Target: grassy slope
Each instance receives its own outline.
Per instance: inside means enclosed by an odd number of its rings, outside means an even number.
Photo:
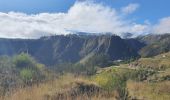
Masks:
[[[34,86],[22,89],[20,89],[15,92],[10,96],[7,96],[3,99],[8,100],[76,100],[90,100],[88,99],[97,100],[117,100],[113,97],[115,96],[111,94],[109,98],[106,97],[107,93],[107,92],[94,82],[89,80],[89,78],[86,78],[82,76],[75,76],[72,74],[67,74],[65,75],[64,75],[55,80],[46,82],[39,85],[34,85]],[[89,89],[91,90],[88,90]]]
[[[131,99],[157,100],[169,100],[170,98],[170,83],[169,79],[170,73],[170,53],[166,53],[152,58],[142,58],[137,61],[135,61],[130,64],[122,64],[118,66],[112,66],[107,68],[103,68],[98,71],[95,75],[89,77],[81,76],[76,76],[72,74],[67,74],[60,77],[52,81],[52,80],[38,85],[34,85],[31,87],[19,89],[14,93],[12,95],[8,96],[5,97],[5,100],[45,100],[56,100],[56,98],[63,98],[67,100],[73,100],[70,98],[75,98],[79,100],[83,99],[86,100],[92,99],[93,100],[114,100],[121,99],[125,97]],[[153,71],[155,72],[151,74],[149,74],[148,70]],[[144,70],[141,71],[141,66]],[[147,78],[142,78],[145,77]]]
[[[125,74],[126,76],[130,74],[131,73],[132,75],[128,76],[128,78],[126,82],[126,88],[128,92],[129,96],[129,98],[147,100],[169,100],[170,98],[170,57],[170,52],[168,53],[163,54],[150,58],[142,58],[129,64],[122,64],[118,66],[114,66],[107,68],[102,69],[97,72],[100,74],[95,75],[95,81],[101,85],[103,85],[103,86],[107,84],[106,88],[108,86],[110,85],[106,83],[111,79],[110,77],[116,74],[118,75],[122,75]],[[143,73],[149,75],[146,75],[146,79],[142,80],[139,81],[137,78],[137,80],[133,78],[133,71],[134,72],[142,69],[148,71],[155,72],[151,74],[147,73]],[[142,75],[142,72],[139,73],[137,73]],[[126,74],[127,73],[129,74]]]
[[[130,96],[134,98],[148,100],[169,100],[170,98],[170,52],[168,53],[162,54],[154,57],[152,58],[142,58],[137,61],[133,62],[132,66],[133,65],[137,65],[132,67],[138,67],[136,68],[142,67],[146,69],[147,70],[152,70],[156,71],[156,73],[152,75],[147,78],[147,81],[136,82],[131,80],[127,82],[127,86],[129,93]]]
[[[141,82],[129,81],[127,82],[127,86],[129,93],[129,94],[131,97],[131,98],[143,100],[169,100],[170,98],[170,81],[156,82],[152,83],[146,82]]]

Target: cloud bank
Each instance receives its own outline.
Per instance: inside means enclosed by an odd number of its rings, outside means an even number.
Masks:
[[[170,33],[170,17],[165,17],[167,18],[163,18],[159,21],[160,22],[156,24],[153,28],[153,33],[159,34]]]
[[[150,32],[170,32],[170,30],[166,28],[170,26],[170,18],[166,18],[162,19],[159,23],[152,28],[151,26],[146,23],[147,24],[138,24],[134,22],[129,19],[126,19],[126,15],[127,16],[135,11],[139,6],[138,4],[129,4],[128,6],[124,7],[119,11],[113,8],[108,7],[101,4],[98,4],[90,2],[76,2],[68,11],[67,13],[44,13],[29,15],[24,13],[14,12],[4,13],[0,12],[0,37],[11,38],[38,38],[42,36],[45,36],[57,34],[57,35],[62,34],[70,34],[74,31],[88,32],[93,33],[101,33],[110,32],[117,35],[121,36],[122,33],[124,33],[128,32],[133,33],[135,37],[136,36]]]

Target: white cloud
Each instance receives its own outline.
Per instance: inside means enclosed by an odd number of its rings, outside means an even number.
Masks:
[[[119,16],[116,10],[102,5],[86,2],[82,3],[78,3],[73,6],[68,12],[64,20],[65,21],[70,23],[67,26],[67,28],[74,30],[90,32],[111,32],[118,33],[123,31],[126,27],[125,25],[126,21],[121,18],[121,16]]]
[[[140,35],[144,35],[148,34],[151,30],[150,29],[150,25],[148,24],[134,24],[130,31],[132,34],[133,32],[133,37],[139,36]]]
[[[29,14],[14,12],[4,13],[0,12],[0,37],[13,38],[38,38],[45,35],[45,36],[55,34],[70,34],[71,31],[80,31],[93,33],[97,33],[110,32],[115,34],[120,35],[123,33],[129,32],[134,33],[134,36],[147,33],[150,31],[150,25],[146,24],[138,24],[131,21],[132,20],[124,19],[129,15],[125,15],[113,8],[108,7],[101,4],[97,4],[90,2],[77,2],[69,9],[67,13],[44,13],[28,15]],[[162,21],[160,23],[155,30],[163,24],[166,22]],[[130,12],[134,11],[136,7],[131,7],[134,8],[128,11],[129,12]],[[163,26],[163,27],[167,26],[168,28],[168,25]],[[127,7],[124,8],[128,8],[128,5]]]
[[[63,27],[60,27],[59,23],[63,17],[66,15],[61,13],[56,14],[40,13],[42,14],[33,15],[29,15],[22,13],[8,12],[10,13],[0,13],[0,37],[9,37],[13,38],[17,37],[18,38],[36,38],[45,35],[49,35],[53,33],[58,33],[62,32],[62,34],[66,34],[65,29],[64,31]]]
[[[165,17],[167,18],[163,18],[158,22],[160,23],[156,24],[153,28],[153,31],[152,32],[156,34],[159,34],[170,33],[170,17]]]
[[[137,10],[138,7],[139,9],[139,4],[135,3],[132,3],[128,5],[129,6],[124,7],[121,9],[122,13],[126,14],[130,14]]]

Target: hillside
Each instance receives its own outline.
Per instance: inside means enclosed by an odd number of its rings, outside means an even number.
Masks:
[[[99,54],[103,54],[108,56],[111,61],[121,59],[121,60],[130,58],[137,57],[139,56],[137,52],[143,45],[140,43],[132,39],[130,40],[121,39],[119,36],[109,35],[65,35],[67,36],[58,35],[60,36],[43,37],[39,39],[0,39],[0,55],[10,55],[10,56],[18,54],[22,52],[28,53],[38,60],[40,62],[47,65],[53,65],[59,63],[70,62],[74,63],[79,61],[88,57],[92,57]]]
[[[145,47],[141,49],[139,54],[144,57],[156,56],[157,55],[162,53],[166,53],[166,52],[170,51],[170,34],[165,34],[161,35],[149,35],[141,37],[138,38],[138,40],[146,44],[146,45]]]
[[[144,69],[148,71],[152,71],[153,72],[152,74],[146,73],[141,76],[144,78],[144,81],[139,82],[133,81],[131,81],[131,80],[127,82],[127,87],[129,90],[129,96],[130,94],[132,98],[133,97],[137,99],[154,100],[169,100],[170,92],[170,57],[170,52],[166,53],[149,58],[142,58],[130,64],[129,68],[134,69]]]
[[[48,79],[37,84],[33,83],[32,85],[27,85],[24,87],[16,88],[11,91],[4,96],[1,97],[6,100],[29,100],[27,99],[36,100],[64,100],[73,100],[75,99],[80,100],[84,99],[85,100],[169,100],[170,96],[170,62],[170,52],[167,53],[148,58],[141,58],[137,60],[127,64],[120,63],[119,65],[113,65],[106,68],[98,68],[97,72],[92,75],[85,75],[73,73],[66,73],[46,76],[45,78],[49,78],[55,75],[52,79]],[[43,71],[42,74],[46,73],[46,71]]]
[[[39,39],[0,39],[0,55],[7,55],[11,56],[14,55],[19,54],[23,52],[30,54],[40,62],[47,65],[55,65],[55,64],[68,62],[72,63],[83,62],[88,61],[89,58],[92,58],[97,55],[102,54],[108,57],[110,61],[119,60],[126,60],[130,58],[135,58],[140,56],[145,57],[149,57],[153,56],[170,51],[170,36],[169,34],[157,35],[148,35],[135,38],[123,39],[118,36],[112,35],[82,35],[77,34],[73,35],[65,35],[67,36],[62,35],[43,37]]]

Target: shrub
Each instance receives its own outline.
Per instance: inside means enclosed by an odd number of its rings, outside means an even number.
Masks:
[[[137,81],[142,81],[147,80],[147,78],[157,72],[145,69],[137,69],[139,70],[132,71],[129,76],[130,79]]]
[[[123,100],[121,99],[125,100],[123,99],[126,98],[127,95],[126,84],[127,77],[126,76],[127,74],[123,71],[120,69],[121,70],[115,69],[111,69],[107,71],[105,71],[97,75],[93,78],[92,79],[97,83],[104,89],[107,91],[109,92],[107,93],[113,93],[111,92],[116,91],[118,93],[120,100]]]
[[[125,88],[126,82],[126,77],[124,77],[125,73],[124,75],[119,75],[124,73],[117,73],[115,69],[112,70],[109,71],[111,72],[106,71],[99,74],[94,77],[95,82],[96,82],[105,89],[110,91],[115,90],[122,88],[122,89]]]
[[[16,56],[13,58],[14,64],[17,68],[21,68],[34,67],[36,66],[35,60],[29,55],[24,53],[20,53],[22,54]]]
[[[20,75],[22,79],[24,82],[24,83],[28,83],[32,82],[33,78],[35,75],[35,71],[34,71],[30,69],[23,69],[20,71]]]

